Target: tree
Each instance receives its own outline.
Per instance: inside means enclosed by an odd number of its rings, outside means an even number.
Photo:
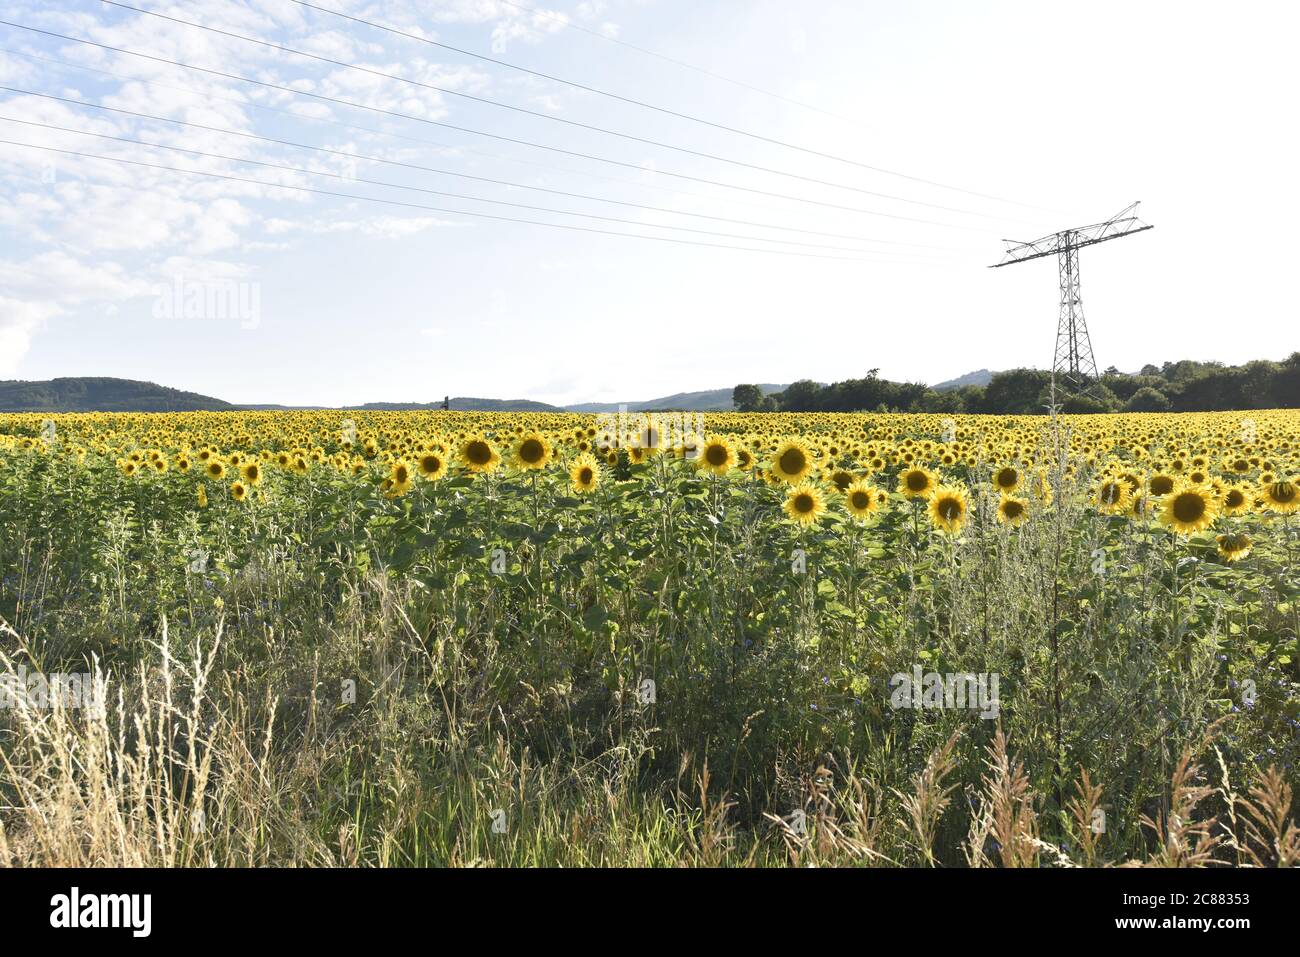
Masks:
[[[1089,395],[1080,394],[1068,396],[1060,405],[1060,411],[1067,414],[1096,414],[1111,411],[1104,401]]]
[[[1051,377],[1047,371],[1032,369],[1016,369],[996,374],[985,388],[984,407],[978,411],[994,414],[1039,414],[1044,411],[1038,398],[1050,383]]]
[[[812,380],[804,379],[791,384],[783,391],[781,404],[783,410],[797,412],[818,411],[820,407],[820,401],[821,386]]]
[[[764,395],[759,386],[752,384],[737,384],[733,390],[732,402],[736,410],[742,412],[751,412],[759,410],[763,403]]]
[[[1161,392],[1150,386],[1144,386],[1134,393],[1125,405],[1125,410],[1131,412],[1159,412],[1168,411],[1171,407],[1171,403],[1168,397]]]

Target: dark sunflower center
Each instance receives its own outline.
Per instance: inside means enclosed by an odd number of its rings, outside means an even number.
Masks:
[[[490,461],[491,457],[491,450],[489,446],[486,442],[480,440],[476,440],[469,443],[466,450],[466,455],[470,462],[476,465],[483,465]]]
[[[1243,504],[1244,500],[1244,496],[1242,492],[1234,489],[1228,492],[1225,498],[1225,502],[1229,508],[1236,508]]]
[[[1011,487],[1015,485],[1017,481],[1017,472],[1013,469],[1008,467],[1000,470],[997,476],[997,482],[1000,486],[1007,487]]]
[[[1186,492],[1177,496],[1173,503],[1172,508],[1175,518],[1182,522],[1195,522],[1205,513],[1206,503],[1204,499],[1200,494],[1193,492]]]
[[[583,484],[590,484],[594,476],[592,469],[588,467],[583,467],[579,473],[579,481]]]
[[[787,474],[797,474],[803,470],[806,464],[806,458],[803,452],[798,449],[788,449],[779,458],[778,463],[782,471]]]
[[[806,514],[814,511],[814,499],[812,495],[805,493],[801,493],[795,497],[794,502],[795,510],[802,514]]]
[[[705,454],[705,458],[709,465],[716,466],[722,466],[727,462],[728,456],[728,451],[726,447],[720,444],[713,444],[707,447]]]
[[[1173,480],[1167,476],[1154,476],[1150,482],[1150,489],[1153,494],[1160,495],[1168,494],[1173,489]]]
[[[1297,487],[1293,483],[1287,482],[1278,482],[1271,486],[1270,491],[1270,496],[1275,502],[1283,504],[1288,504],[1296,499],[1297,493]]]
[[[942,518],[949,521],[955,520],[960,517],[962,510],[961,505],[956,499],[946,499],[941,501],[938,507],[938,511]]]
[[[869,494],[863,491],[855,491],[851,497],[851,501],[854,508],[859,509],[866,509],[870,504],[870,498]]]
[[[544,447],[540,440],[534,439],[528,439],[521,444],[520,451],[520,456],[523,461],[531,464],[540,461],[544,455]]]
[[[1120,500],[1122,494],[1121,487],[1115,483],[1109,483],[1103,487],[1101,497],[1103,502],[1107,504],[1114,504]]]
[[[906,483],[909,490],[916,492],[922,491],[928,487],[929,481],[927,476],[923,473],[918,471],[908,473]]]
[[[1003,504],[1003,511],[1006,516],[1011,518],[1015,518],[1020,516],[1025,508],[1018,502],[1012,501],[1008,501]]]

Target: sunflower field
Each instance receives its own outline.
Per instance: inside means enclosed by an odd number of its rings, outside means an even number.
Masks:
[[[735,413],[690,416],[424,412],[280,412],[0,415],[0,863],[24,865],[648,865],[1091,866],[1114,863],[1300,865],[1294,786],[1300,765],[1300,411],[1224,413],[1027,416]],[[48,676],[78,676],[76,697],[57,693]]]

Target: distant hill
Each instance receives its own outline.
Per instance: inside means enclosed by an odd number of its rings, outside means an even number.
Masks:
[[[954,379],[945,381],[932,386],[931,389],[938,392],[953,390],[967,386],[987,386],[991,381],[994,375],[993,371],[986,369],[981,369],[966,374]]]
[[[621,403],[585,403],[567,406],[564,411],[590,413],[616,412],[624,405],[628,411],[678,410],[683,411],[733,411],[732,388],[692,392],[679,393],[654,399]],[[758,384],[765,395],[782,391],[788,386],[773,384]]]
[[[159,412],[210,410],[231,410],[236,408],[225,401],[208,396],[161,386],[151,382],[103,377],[75,377],[42,381],[0,380],[0,412],[49,412],[136,411]]]
[[[468,397],[454,397],[449,400],[450,410],[455,411],[530,412],[559,412],[564,410],[556,406],[532,400],[518,399],[503,400]],[[389,411],[440,410],[443,406],[441,401],[428,403],[370,403],[346,408],[364,411]]]

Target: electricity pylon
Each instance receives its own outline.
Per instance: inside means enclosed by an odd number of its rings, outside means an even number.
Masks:
[[[1027,243],[1009,240],[1002,261],[989,268],[994,268],[1054,254],[1058,256],[1060,299],[1056,347],[1052,370],[1052,389],[1054,395],[1059,378],[1064,390],[1075,393],[1093,394],[1098,373],[1081,305],[1078,250],[1083,247],[1153,228],[1137,219],[1136,212],[1139,203],[1135,202],[1107,221],[1084,227],[1064,230]]]

